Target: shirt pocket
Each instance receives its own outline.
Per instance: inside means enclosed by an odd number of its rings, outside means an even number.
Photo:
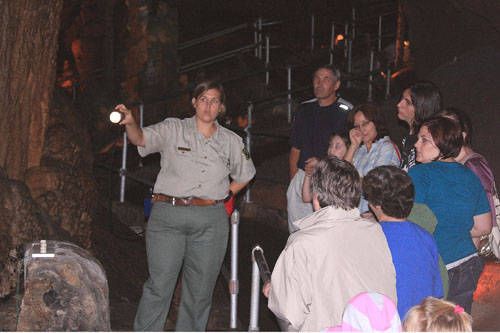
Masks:
[[[174,148],[173,156],[167,156],[167,160],[173,169],[176,173],[181,175],[191,171],[196,167],[197,161],[199,161],[199,156],[197,151],[193,150],[193,148],[187,145],[176,145]]]

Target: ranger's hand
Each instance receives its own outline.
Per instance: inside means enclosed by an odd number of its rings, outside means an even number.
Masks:
[[[130,110],[123,104],[119,104],[113,109],[123,114],[124,116],[123,120],[118,124],[121,125],[134,124],[135,122],[135,120],[132,114],[131,110]]]

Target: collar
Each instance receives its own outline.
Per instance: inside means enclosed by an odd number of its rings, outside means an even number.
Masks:
[[[198,129],[196,122],[196,115],[193,116],[189,118],[185,118],[187,119],[188,128],[191,130],[196,131],[196,133],[197,133],[206,140],[206,139],[203,135]],[[216,126],[216,130],[212,135],[210,138],[216,140],[219,136],[220,130],[220,126],[217,120],[217,118],[214,122]]]
[[[315,97],[315,102],[317,106],[318,107],[323,109],[325,108],[329,108],[334,106],[338,107],[340,103],[339,102],[339,98],[340,98],[338,94],[336,97],[336,100],[332,103],[328,105],[324,106],[319,105],[318,99],[316,98]]]
[[[377,148],[379,145],[387,141],[389,141],[390,143],[391,140],[389,136],[385,136],[373,142],[371,147],[370,152]],[[365,144],[363,143],[362,147],[364,147],[364,150],[366,153],[367,149],[367,148]]]
[[[304,229],[316,224],[321,223],[335,223],[338,219],[352,218],[360,218],[360,212],[358,208],[355,208],[348,211],[340,208],[336,208],[332,206],[326,206],[306,217],[296,221],[293,223],[300,229]]]

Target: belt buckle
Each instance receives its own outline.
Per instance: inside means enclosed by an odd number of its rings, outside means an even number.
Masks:
[[[190,197],[182,198],[179,199],[183,202],[184,205],[189,205],[192,201],[193,197],[191,195]]]

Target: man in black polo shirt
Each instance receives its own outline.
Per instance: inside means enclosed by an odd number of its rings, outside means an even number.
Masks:
[[[297,112],[289,143],[291,147],[289,160],[291,181],[287,193],[288,226],[290,233],[296,230],[293,222],[314,212],[311,203],[302,202],[302,187],[305,175],[304,170],[305,165],[311,157],[321,158],[327,154],[329,137],[334,133],[345,133],[347,113],[353,105],[336,95],[340,85],[341,74],[339,70],[332,65],[320,66],[315,72],[313,82],[315,99],[302,104]]]

